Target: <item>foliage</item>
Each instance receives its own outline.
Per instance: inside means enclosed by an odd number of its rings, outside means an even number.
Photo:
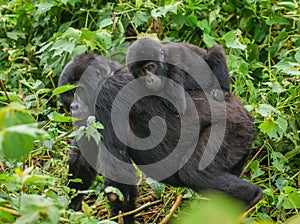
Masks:
[[[31,223],[35,222],[48,223],[67,222],[96,223],[94,216],[105,218],[105,213],[91,213],[86,206],[83,213],[76,213],[66,209],[69,189],[64,186],[66,178],[66,152],[69,142],[70,125],[73,120],[62,108],[57,95],[75,86],[56,88],[57,79],[65,64],[76,54],[89,50],[109,56],[123,63],[127,47],[133,38],[146,36],[173,42],[180,41],[187,42],[206,48],[218,43],[224,45],[231,74],[232,91],[241,98],[249,111],[254,115],[257,126],[257,136],[253,146],[254,150],[244,171],[244,178],[261,186],[264,190],[265,197],[255,208],[247,212],[241,223],[273,222],[278,223],[298,223],[300,203],[299,185],[300,181],[299,159],[300,151],[299,143],[300,63],[300,20],[299,1],[217,0],[210,1],[202,0],[164,1],[137,0],[133,1],[55,0],[24,0],[8,1],[0,0],[0,84],[1,88],[0,97],[0,166],[2,186],[0,190],[0,222]],[[143,222],[157,220],[168,212],[175,195],[185,192],[184,201],[201,201],[205,200],[185,189],[166,188],[148,179],[147,183],[164,199],[164,204],[154,218],[145,213],[142,218]],[[102,126],[91,121],[90,136],[100,138],[94,132]],[[145,197],[149,194],[147,185],[141,185],[140,190]],[[100,194],[97,202],[105,200]]]

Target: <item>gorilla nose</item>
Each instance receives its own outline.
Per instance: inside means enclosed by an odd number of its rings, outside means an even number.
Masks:
[[[72,103],[70,106],[70,110],[73,111],[77,111],[79,108],[79,104],[77,103]]]
[[[148,84],[151,85],[154,83],[154,79],[151,75],[151,77],[148,77],[147,80]]]

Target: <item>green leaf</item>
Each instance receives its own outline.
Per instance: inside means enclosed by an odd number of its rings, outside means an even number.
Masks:
[[[259,104],[259,106],[255,111],[265,117],[270,116],[274,113],[279,114],[280,114],[280,111],[276,110],[275,108],[268,104]]]
[[[245,50],[246,48],[246,46],[241,43],[240,42],[238,38],[240,34],[241,36],[241,31],[239,30],[235,30],[237,31],[231,31],[225,34],[222,38],[224,39],[226,46],[226,47],[231,48]]]
[[[41,14],[46,12],[48,11],[53,7],[54,3],[55,2],[49,1],[48,2],[44,2],[37,4],[34,5],[38,8],[37,10],[37,14]]]
[[[19,38],[24,39],[26,38],[26,33],[25,33],[21,31],[11,31],[13,32],[8,32],[6,33],[7,37],[14,40],[18,40]]]
[[[271,131],[273,131],[276,127],[276,123],[271,119],[269,119],[265,121],[259,125],[259,128],[265,133]]]
[[[271,157],[273,161],[272,160],[272,165],[279,171],[284,172],[285,165],[284,165],[287,160],[284,155],[283,155],[279,152],[273,152],[271,155]]]
[[[294,56],[295,60],[299,63],[300,63],[300,48],[298,48],[298,49]]]
[[[53,90],[52,96],[56,96],[57,95],[71,90],[77,88],[77,86],[75,85],[68,84],[63,86],[58,87]]]
[[[142,25],[147,23],[150,17],[150,15],[146,12],[139,11],[133,16],[132,20],[134,23],[136,27],[138,27]]]
[[[70,37],[76,40],[79,40],[81,36],[82,32],[80,30],[72,28],[73,27],[69,27],[65,32],[63,36],[64,37],[68,38],[69,37]]]
[[[105,27],[109,26],[113,24],[113,22],[111,18],[109,18],[102,20],[99,24],[99,28],[102,29]]]
[[[143,1],[141,0],[135,0],[135,4],[137,8],[140,8],[143,3]]]
[[[151,12],[152,17],[155,19],[157,19],[159,17],[165,17],[168,12],[173,12],[171,13],[177,14],[177,12],[178,6],[182,4],[181,2],[176,2],[175,4],[165,5],[167,6],[156,8],[158,9],[153,9]]]
[[[50,112],[52,113],[48,114],[48,118],[53,121],[58,122],[73,122],[77,120],[77,119],[73,117],[67,116],[64,115],[54,111],[55,112]]]
[[[40,139],[44,132],[35,126],[35,121],[32,117],[21,105],[15,103],[0,109],[0,155],[8,159],[15,159],[20,160],[23,155],[27,155],[33,148],[35,139]]]
[[[159,198],[164,191],[165,190],[165,186],[164,184],[152,179],[153,178],[148,178],[147,177],[146,182],[154,191],[158,197]]]
[[[284,199],[283,206],[286,209],[295,209],[300,208],[300,193],[296,191],[296,192],[291,193]]]
[[[286,132],[288,124],[286,120],[284,118],[280,117],[277,117],[279,118],[275,121],[278,126],[282,131],[284,134]]]
[[[92,210],[83,200],[82,202],[82,209],[86,217],[88,217],[88,218],[92,216]]]
[[[69,41],[68,39],[64,38],[62,39],[60,39],[54,43],[50,50],[50,51],[54,51],[53,57],[57,56],[61,56],[64,52],[72,53],[73,49],[75,48],[75,44]]]
[[[293,63],[289,61],[287,60],[289,59],[284,59],[282,60],[275,65],[272,67],[274,67],[280,71],[281,71],[286,74],[291,75],[300,75],[300,71],[297,68],[298,64],[297,63]]]
[[[252,162],[250,166],[251,170],[255,171],[251,174],[251,178],[254,179],[264,174],[265,172],[261,169],[259,165],[259,161],[257,160],[256,160]]]
[[[189,25],[191,27],[195,28],[197,26],[197,22],[198,22],[197,18],[194,14],[190,14],[187,18],[187,25]]]
[[[209,24],[207,20],[200,20],[202,21],[198,21],[196,25],[197,25],[197,28],[198,26],[201,30],[205,31],[208,31],[209,33],[210,28]]]
[[[293,2],[286,2],[282,1],[284,2],[280,2],[276,3],[280,6],[283,6],[290,9],[294,9],[298,8],[298,4],[297,4]]]
[[[207,47],[210,48],[216,44],[217,43],[215,38],[211,36],[208,34],[204,34],[203,36],[203,40]]]

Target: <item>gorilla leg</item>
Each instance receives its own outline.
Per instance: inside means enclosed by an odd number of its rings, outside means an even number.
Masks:
[[[73,188],[77,190],[87,190],[91,186],[95,179],[97,173],[96,172],[85,159],[79,150],[77,144],[75,140],[73,140],[71,144],[71,148],[69,150],[69,155],[70,157],[68,161],[69,169],[69,180],[77,178],[79,178],[83,181],[81,183],[77,182],[72,182],[71,180],[68,184],[68,187]],[[72,199],[70,205],[69,203],[69,207],[76,211],[81,209],[82,201],[84,194],[80,193]]]
[[[100,142],[99,151],[99,166],[101,174],[104,176],[104,183],[105,187],[111,186],[116,188],[120,190],[123,195],[123,199],[116,194],[112,192],[107,192],[107,196],[109,203],[112,217],[118,215],[120,212],[125,213],[134,209],[135,207],[135,201],[137,196],[136,177],[136,171],[132,164],[128,154],[127,149],[116,141],[114,145],[110,145],[106,142],[107,147],[104,147],[103,142]],[[123,216],[124,224],[134,224],[134,215]],[[109,142],[109,136],[108,138],[104,138],[104,142],[107,141]],[[109,126],[105,126],[107,127],[106,131],[109,131]]]
[[[118,215],[120,211],[124,213],[133,210],[135,207],[135,202],[137,195],[137,189],[136,185],[129,185],[116,182],[109,179],[105,178],[105,186],[112,186],[118,188],[122,193],[124,197],[124,201],[120,200],[116,194],[112,193],[108,193],[107,196],[109,203],[111,211],[111,217]],[[134,215],[130,215],[128,216],[123,216],[124,224],[133,224],[134,222]]]
[[[218,171],[211,168],[207,168],[206,170],[202,171],[196,170],[191,172],[190,166],[188,169],[183,169],[179,171],[179,175],[181,180],[188,186],[190,186],[193,190],[198,191],[207,190],[211,189],[226,193],[230,196],[244,202],[247,207],[250,208],[256,204],[262,197],[262,192],[261,188],[251,183],[241,179],[238,177],[229,173]]]

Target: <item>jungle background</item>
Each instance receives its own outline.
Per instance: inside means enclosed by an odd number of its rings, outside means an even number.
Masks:
[[[243,173],[243,178],[261,186],[264,192],[264,197],[259,203],[244,214],[240,213],[239,206],[232,202],[217,199],[193,192],[189,189],[166,186],[146,177],[138,171],[140,196],[137,201],[136,220],[140,223],[269,223],[300,223],[299,215],[300,203],[300,160],[299,131],[300,77],[300,1],[248,0],[230,0],[162,1],[138,0],[134,1],[54,0],[0,0],[0,193],[0,223],[111,223],[121,221],[118,217],[109,221],[109,207],[101,187],[103,179],[100,175],[91,189],[87,193],[81,212],[75,212],[66,208],[73,192],[65,186],[67,178],[67,152],[72,136],[72,117],[63,109],[59,99],[59,94],[68,88],[57,88],[58,75],[74,55],[88,50],[107,56],[124,64],[126,51],[131,42],[139,37],[149,37],[172,42],[188,42],[206,49],[217,43],[225,47],[230,74],[232,92],[236,94],[255,118],[256,130],[256,137],[251,155]],[[117,189],[105,189],[112,192]]]

